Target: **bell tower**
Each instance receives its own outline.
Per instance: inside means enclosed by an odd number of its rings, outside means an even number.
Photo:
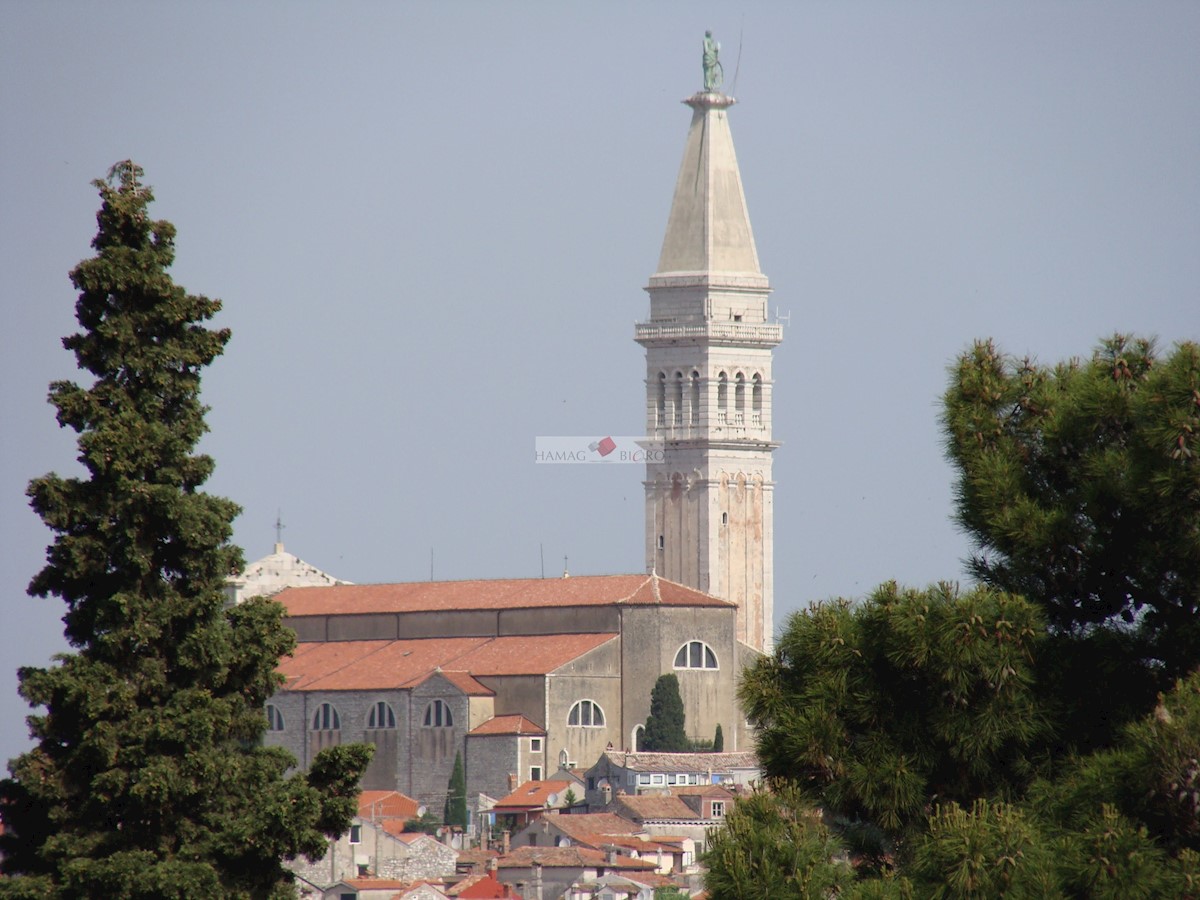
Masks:
[[[773,632],[773,501],[772,454],[778,444],[772,440],[772,350],[782,341],[782,326],[767,320],[768,279],[760,270],[727,115],[735,100],[719,91],[719,79],[709,79],[709,42],[706,37],[705,89],[684,101],[693,111],[657,271],[649,280],[650,318],[636,325],[635,340],[646,349],[647,433],[664,452],[648,455],[645,485],[646,569],[738,604],[737,639],[764,653],[771,649]]]

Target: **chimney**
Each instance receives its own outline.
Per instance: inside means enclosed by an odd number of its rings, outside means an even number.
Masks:
[[[518,786],[517,775],[514,773],[508,773],[508,785],[510,793],[514,792]]]
[[[510,844],[511,838],[511,830],[505,829],[502,835],[502,855],[508,856],[511,848]]]

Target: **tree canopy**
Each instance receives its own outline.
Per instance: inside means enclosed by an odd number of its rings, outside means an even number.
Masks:
[[[1102,343],[1090,360],[1048,367],[1003,356],[991,342],[978,342],[953,366],[942,415],[949,457],[958,469],[955,515],[978,549],[967,565],[980,584],[964,593],[943,584],[920,592],[886,584],[864,601],[832,600],[791,616],[774,653],[749,668],[739,688],[743,706],[759,731],[757,748],[772,785],[731,838],[742,852],[768,835],[788,833],[823,854],[842,852],[854,860],[856,877],[837,889],[839,898],[1200,898],[1200,527],[1200,346],[1184,342],[1162,357],[1150,341],[1118,335]],[[713,900],[741,896],[728,887],[743,857],[724,848],[709,857]],[[797,792],[829,824],[832,834],[788,832],[799,818]],[[784,898],[827,897],[829,888],[806,892],[772,870],[763,874]],[[764,865],[788,865],[763,850]]]
[[[948,455],[958,470],[955,515],[979,548],[968,568],[982,582],[1026,597],[1044,607],[1053,631],[1069,636],[1087,636],[1104,627],[1131,638],[1137,656],[1162,673],[1164,687],[1200,663],[1200,344],[1182,343],[1164,358],[1151,341],[1118,335],[1102,342],[1088,361],[1073,360],[1051,367],[1004,355],[990,341],[978,342],[956,362],[944,401],[943,422]]]
[[[62,341],[94,383],[55,382],[49,392],[61,425],[75,430],[84,477],[42,476],[28,486],[32,506],[55,535],[45,566],[31,581],[30,594],[63,598],[65,635],[73,650],[48,667],[20,670],[20,693],[36,710],[28,719],[36,747],[9,763],[10,777],[0,783],[4,859],[0,895],[50,897],[288,897],[292,878],[282,864],[288,856],[324,854],[326,837],[342,833],[355,811],[358,779],[370,755],[368,747],[337,747],[317,755],[306,775],[284,775],[296,763],[285,751],[258,746],[266,725],[264,703],[278,686],[277,661],[295,645],[278,604],[258,599],[227,609],[223,579],[242,566],[241,552],[229,542],[236,505],[198,490],[213,471],[213,460],[193,451],[205,428],[199,373],[222,352],[230,332],[203,325],[220,310],[220,302],[184,292],[166,273],[174,258],[175,228],[148,215],[152,195],[137,165],[123,161],[96,185],[102,199],[93,256],[71,271],[80,331]]]

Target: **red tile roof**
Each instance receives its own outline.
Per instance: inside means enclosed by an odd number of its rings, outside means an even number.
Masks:
[[[657,866],[653,862],[617,855],[610,861],[605,853],[581,847],[520,847],[512,850],[509,854],[499,857],[497,864],[500,868],[523,868],[538,864],[544,867],[565,867],[654,870]]]
[[[593,649],[618,637],[614,634],[570,634],[561,635],[314,642],[299,643],[293,654],[280,662],[279,670],[286,679],[284,689],[296,691],[378,690],[410,687],[440,667],[461,673],[472,672],[469,683],[459,675],[454,676],[463,684],[478,684],[476,677],[511,675],[537,675],[549,673]]]
[[[447,891],[448,895],[458,897],[464,900],[495,900],[495,898],[513,898],[512,887],[501,883],[490,872],[482,875],[470,877]],[[469,884],[464,883],[469,880]]]
[[[528,809],[545,807],[553,794],[557,801],[573,785],[570,781],[527,781],[510,794],[496,802],[494,810],[498,812],[517,809]]]
[[[368,820],[397,819],[407,820],[416,817],[419,805],[416,800],[397,791],[383,790],[370,790],[360,792],[358,804],[358,817]]]
[[[469,735],[519,735],[544,736],[546,733],[545,729],[523,715],[514,714],[510,715],[495,716],[469,732]]]
[[[678,797],[657,795],[623,795],[613,799],[612,808],[620,814],[622,810],[640,820],[695,820],[700,816]]]
[[[588,843],[592,843],[588,839],[596,836],[629,835],[638,832],[640,828],[628,820],[612,813],[591,813],[559,815],[542,818],[542,822],[551,825],[568,837]]]
[[[633,575],[583,576],[551,579],[508,579],[363,585],[341,585],[287,588],[276,596],[292,617],[354,614],[532,608],[574,606],[651,605],[730,607],[734,604],[654,575],[637,574]]]

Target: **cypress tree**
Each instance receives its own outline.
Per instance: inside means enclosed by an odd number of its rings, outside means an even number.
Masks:
[[[685,714],[677,677],[673,673],[660,676],[652,690],[650,717],[646,720],[642,743],[643,749],[647,751],[670,752],[685,752],[691,749],[685,728]]]
[[[722,727],[719,722],[716,727],[714,738],[712,751],[715,753],[723,752],[723,748],[724,744]]]
[[[198,490],[214,469],[211,458],[192,452],[205,429],[199,371],[223,351],[230,332],[205,327],[221,304],[177,287],[166,271],[173,261],[175,228],[148,215],[152,195],[138,166],[126,160],[95,184],[102,198],[93,256],[71,271],[80,331],[62,341],[93,380],[90,388],[62,380],[50,386],[60,425],[74,429],[86,477],[42,476],[28,486],[32,506],[55,535],[45,566],[30,582],[30,594],[65,600],[65,636],[73,649],[48,667],[20,670],[20,693],[37,711],[28,719],[36,747],[9,763],[10,777],[0,783],[3,865],[0,896],[234,898],[281,897],[292,893],[284,859],[301,853],[320,857],[329,837],[343,832],[354,813],[357,783],[371,751],[362,747],[337,747],[318,755],[306,775],[284,775],[295,762],[285,751],[258,746],[266,726],[263,705],[279,684],[277,661],[295,645],[278,604],[260,599],[226,609],[223,578],[242,567],[241,551],[229,542],[236,505]]]
[[[445,802],[444,821],[446,825],[457,826],[465,829],[467,825],[466,778],[461,752],[456,753],[455,763],[449,780],[447,797]]]

